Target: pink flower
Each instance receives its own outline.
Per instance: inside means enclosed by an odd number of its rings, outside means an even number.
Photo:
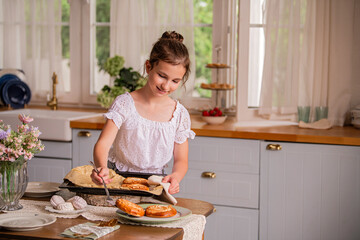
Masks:
[[[19,114],[18,117],[20,121],[24,124],[27,124],[33,121],[33,118],[29,117],[31,116],[27,116],[24,114]]]

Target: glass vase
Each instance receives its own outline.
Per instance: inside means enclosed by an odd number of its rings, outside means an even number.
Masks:
[[[27,168],[27,162],[23,159],[18,159],[14,162],[8,161],[0,161],[0,210],[7,211],[12,211],[22,209],[23,207],[19,202],[20,198],[24,195],[28,183]]]

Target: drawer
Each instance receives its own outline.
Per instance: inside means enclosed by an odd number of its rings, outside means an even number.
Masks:
[[[180,184],[180,192],[174,196],[176,197],[193,198],[209,202],[213,204],[258,209],[259,201],[259,175],[255,174],[242,174],[219,171],[214,171],[217,177],[213,178],[206,178],[201,176],[204,171],[192,169],[189,169],[186,175]]]
[[[209,169],[215,169],[219,171],[238,173],[259,174],[260,141],[256,140],[248,140],[225,138],[203,137],[195,137],[195,139],[189,141],[189,168],[194,169],[203,170],[204,168]]]
[[[42,143],[45,145],[45,149],[36,155],[36,157],[43,157],[56,158],[71,159],[72,157],[72,142],[49,141],[44,141],[43,139]]]
[[[236,240],[242,239],[251,240],[258,240],[258,232],[259,214],[259,210],[252,209],[248,209],[233,207],[227,207],[223,206],[215,205],[216,211],[212,214],[206,218],[206,226],[204,236],[206,240],[219,240],[217,239]]]

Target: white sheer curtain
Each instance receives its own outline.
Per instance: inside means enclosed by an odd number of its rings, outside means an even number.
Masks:
[[[186,95],[190,95],[193,88],[195,67],[195,56],[193,30],[193,4],[192,0],[124,0],[119,1],[111,0],[111,16],[110,20],[111,24],[110,37],[110,56],[119,55],[125,57],[125,67],[131,67],[143,74],[143,66],[150,53],[152,46],[161,36],[164,31],[173,30],[182,34],[184,38],[184,43],[189,50],[190,58],[192,62],[191,67],[192,73],[186,84],[187,92],[183,87],[178,89],[178,92],[172,96],[179,99],[184,99]]]
[[[43,98],[51,91],[51,77],[53,72],[56,72],[61,80],[61,63],[62,59],[61,36],[61,0],[2,0],[3,30],[0,37],[2,40],[3,57],[2,68],[13,68],[22,69],[25,73],[28,84],[32,92],[32,99]],[[64,88],[63,84],[60,80],[57,92],[61,94]]]
[[[359,23],[355,21],[354,8],[357,0],[340,1],[336,0],[297,0],[293,1],[281,0],[267,0],[265,10],[265,56],[263,78],[261,93],[259,114],[269,118],[286,118],[295,119],[298,106],[311,106],[310,120],[314,121],[314,108],[320,106],[325,106],[329,107],[328,119],[335,125],[344,125],[345,116],[350,107],[352,83],[352,53],[358,43],[353,42],[353,32]]]

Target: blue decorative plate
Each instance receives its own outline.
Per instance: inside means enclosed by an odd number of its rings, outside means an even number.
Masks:
[[[1,99],[2,101],[6,106],[9,105],[13,108],[16,109],[20,108],[24,108],[24,105],[29,103],[31,98],[31,93],[30,89],[26,83],[20,80],[17,76],[10,74],[6,74],[0,78],[0,89]]]

